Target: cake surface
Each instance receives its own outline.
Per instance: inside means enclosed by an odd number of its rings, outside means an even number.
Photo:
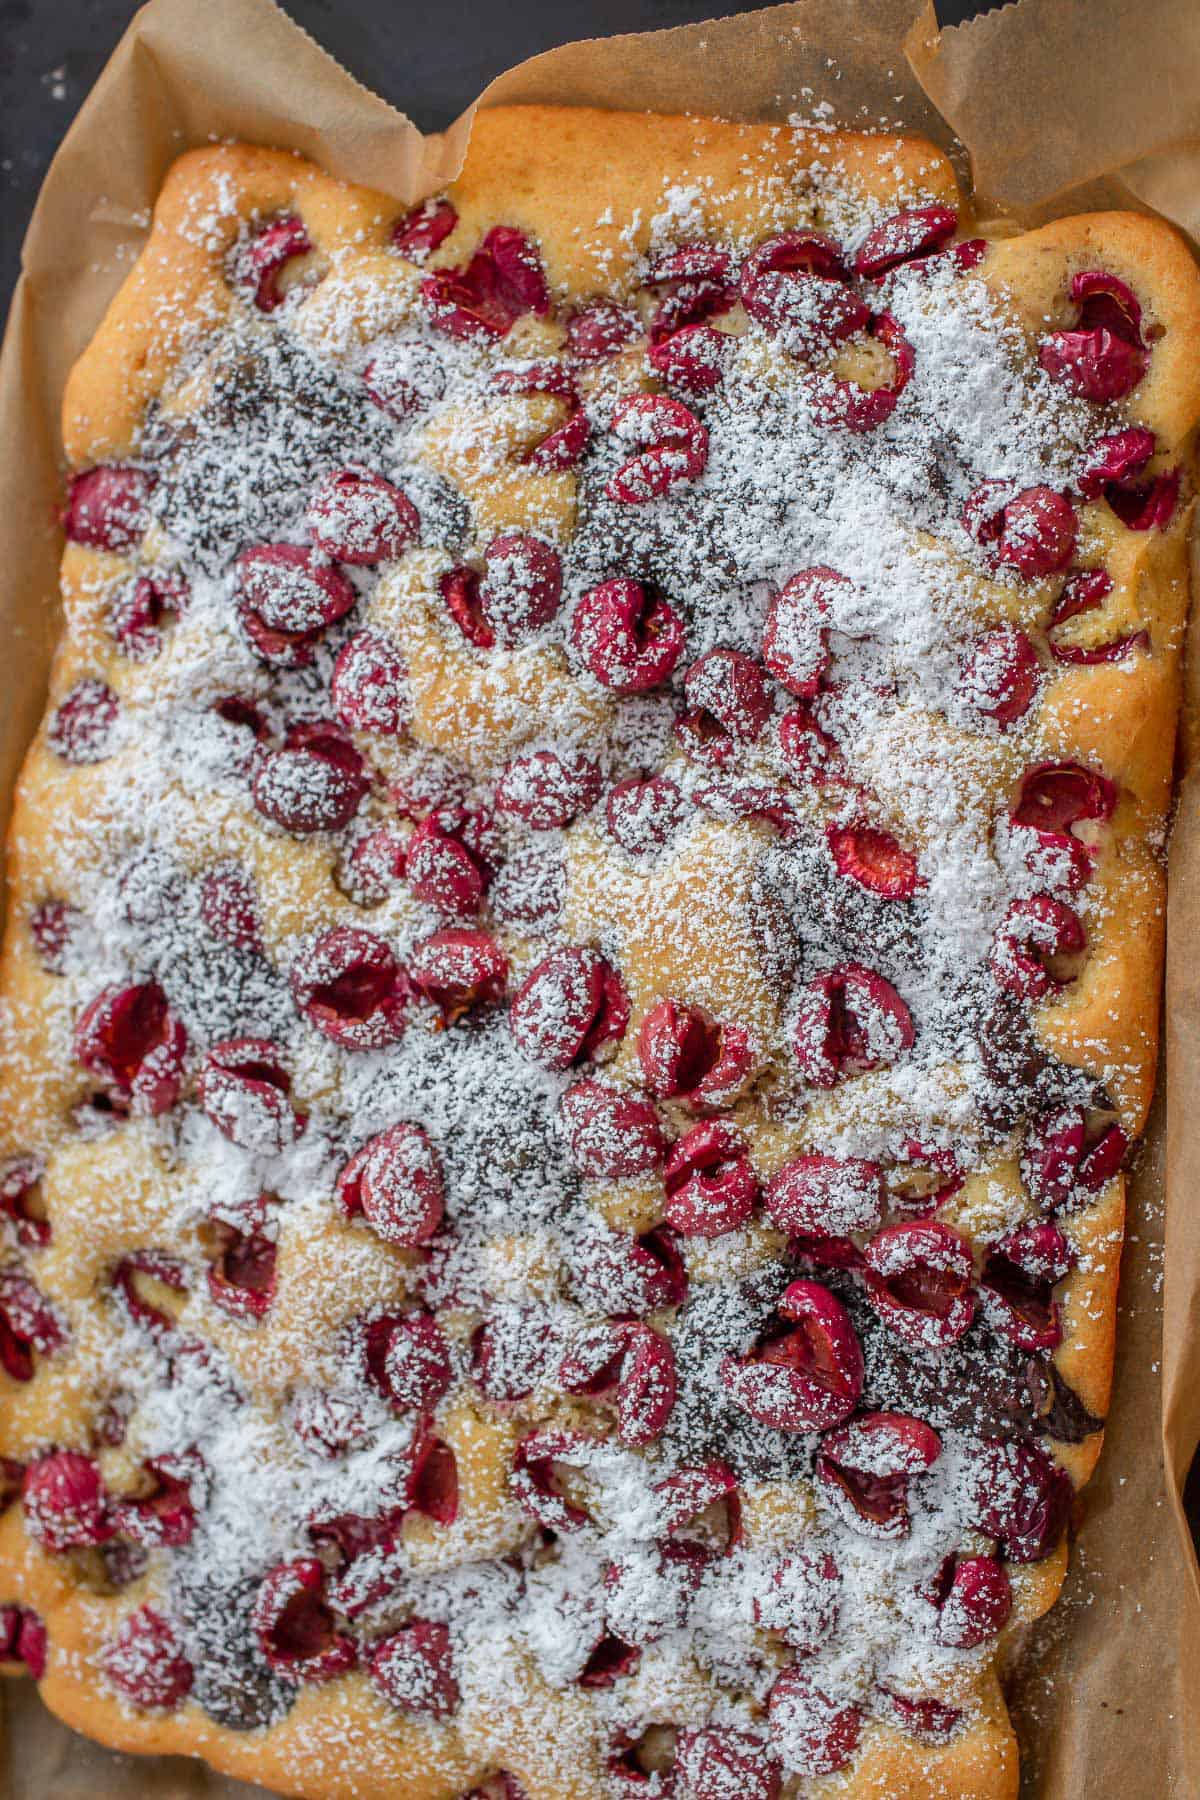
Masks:
[[[31,1672],[57,1715],[110,1746],[202,1756],[219,1770],[310,1800],[1015,1796],[1019,1773],[1001,1681],[1063,1582],[1074,1501],[1098,1458],[1111,1374],[1126,1165],[1153,1094],[1170,792],[1200,389],[1200,280],[1182,239],[1147,217],[1097,213],[1010,237],[977,238],[949,163],[926,142],[871,134],[527,107],[482,111],[455,185],[411,212],[282,152],[222,145],[182,156],[165,182],[148,243],[67,385],[64,632],[14,807],[0,997],[1,1603],[8,1672]]]

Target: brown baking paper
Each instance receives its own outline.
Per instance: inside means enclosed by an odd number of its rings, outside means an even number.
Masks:
[[[528,61],[493,82],[476,104],[537,101],[780,120],[795,112],[849,127],[878,124],[925,133],[960,158],[967,145],[981,206],[1025,223],[1098,204],[1157,209],[1200,239],[1200,44],[1189,0],[1026,0],[938,35],[931,6],[916,0],[807,0],[700,26],[569,45]],[[1036,1631],[1012,1691],[1029,1794],[1049,1799],[1200,1797],[1200,1756],[1189,1725],[1200,1713],[1200,1581],[1179,1495],[1200,1431],[1200,1225],[1188,1205],[1187,1173],[1200,1148],[1200,961],[1188,952],[1200,925],[1200,650],[1190,658],[1178,812],[1171,852],[1164,1079],[1133,1183],[1122,1287],[1116,1392],[1102,1463],[1081,1500],[1086,1525],[1063,1602]],[[7,570],[0,601],[10,652],[0,665],[0,811],[40,712],[57,623],[58,405],[64,379],[146,237],[150,208],[170,161],[185,148],[219,136],[297,149],[341,177],[387,190],[410,205],[454,175],[470,135],[470,111],[443,135],[424,138],[396,110],[357,83],[266,0],[153,0],[134,20],[51,165],[30,229],[0,368],[0,566]],[[9,1800],[228,1800],[258,1792],[181,1759],[128,1759],[87,1743],[47,1716],[30,1684],[9,1683],[0,1788]]]

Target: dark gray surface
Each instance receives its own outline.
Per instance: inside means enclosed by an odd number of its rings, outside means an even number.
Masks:
[[[576,38],[665,27],[746,10],[711,0],[458,0],[457,5],[399,5],[392,0],[284,0],[285,9],[358,78],[394,103],[424,129],[441,129],[460,113],[491,78],[525,57]],[[21,240],[45,170],[61,138],[137,8],[136,0],[0,0],[0,299],[6,305],[17,272]],[[948,23],[989,9],[989,0],[939,0],[938,15]]]

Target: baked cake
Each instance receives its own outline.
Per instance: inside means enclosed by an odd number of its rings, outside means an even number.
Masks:
[[[1096,1463],[1109,1390],[1126,1165],[1154,1083],[1169,798],[1200,387],[1200,282],[1183,240],[1156,220],[1112,212],[979,237],[944,156],[913,138],[525,107],[481,112],[460,179],[413,211],[265,148],[193,150],[169,172],[149,240],[67,386],[62,641],[16,799],[3,973],[3,1655],[73,1727],[123,1750],[185,1753],[292,1796],[514,1800],[1015,1795],[1019,1767],[1001,1686],[1028,1629],[1060,1590],[1076,1493]]]

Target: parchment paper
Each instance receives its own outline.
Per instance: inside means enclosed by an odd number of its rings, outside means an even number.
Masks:
[[[911,0],[804,0],[704,26],[568,45],[526,62],[490,85],[477,104],[538,100],[776,120],[828,106],[830,122],[920,130],[959,157],[967,145],[980,204],[1026,223],[1095,204],[1157,209],[1200,239],[1200,37],[1191,0],[1025,0],[939,35],[930,4]],[[1103,1460],[1082,1501],[1085,1528],[1063,1602],[1035,1633],[1012,1697],[1023,1742],[1027,1791],[1044,1799],[1200,1797],[1200,1582],[1179,1494],[1200,1433],[1200,1225],[1188,1186],[1200,1149],[1200,963],[1194,952],[1200,908],[1200,640],[1194,632],[1171,864],[1165,1031],[1166,1073],[1134,1181],[1122,1290],[1116,1393]],[[170,161],[186,147],[221,136],[298,149],[338,175],[417,201],[455,173],[470,133],[470,112],[442,136],[423,138],[398,112],[354,81],[267,0],[153,0],[135,18],[52,163],[31,226],[0,365],[0,612],[9,653],[0,660],[0,811],[39,715],[57,622],[58,404],[64,377],[144,240],[151,204]],[[185,1761],[125,1759],[86,1743],[48,1717],[29,1684],[6,1684],[8,1722],[0,1778],[7,1800],[228,1800],[253,1792]]]

